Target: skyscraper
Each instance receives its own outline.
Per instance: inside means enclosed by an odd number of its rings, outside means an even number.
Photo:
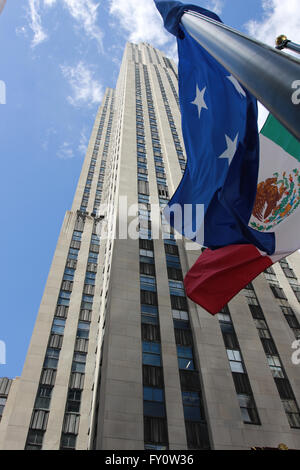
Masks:
[[[253,446],[276,447],[282,442],[290,448],[300,448],[300,390],[299,365],[292,361],[292,344],[300,333],[300,272],[299,255],[295,254],[260,276],[214,317],[188,300],[183,287],[183,276],[200,254],[169,231],[163,219],[157,237],[159,212],[176,189],[185,167],[185,155],[180,126],[180,115],[177,91],[177,70],[174,62],[149,45],[127,43],[116,88],[107,90],[97,114],[71,210],[66,213],[22,374],[11,386],[0,427],[0,449],[115,449],[120,450],[163,449],[249,449]]]

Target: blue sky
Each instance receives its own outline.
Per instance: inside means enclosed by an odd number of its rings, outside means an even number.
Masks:
[[[0,279],[2,294],[0,338],[6,345],[6,365],[0,364],[0,376],[20,376],[65,211],[70,209],[92,125],[105,88],[115,86],[121,59],[126,40],[148,42],[175,56],[175,42],[163,29],[161,21],[150,0],[8,0],[0,17],[0,65],[0,80],[6,84],[6,104],[0,104],[1,197],[2,203],[0,241],[1,258]],[[209,8],[220,14],[225,23],[273,45],[275,37],[281,33],[287,33],[292,40],[300,42],[300,14],[297,0],[194,0],[194,4]]]

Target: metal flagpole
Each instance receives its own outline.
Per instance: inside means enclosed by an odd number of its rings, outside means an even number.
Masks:
[[[277,37],[276,42],[276,49],[281,50],[282,50],[285,48],[289,49],[298,53],[300,53],[300,45],[295,43],[290,40],[284,35],[281,35]]]
[[[188,33],[222,65],[272,113],[296,138],[300,141],[300,107],[299,98],[295,99],[295,95],[300,95],[300,73],[300,62],[297,58],[283,53],[241,33],[217,21],[195,12],[188,11],[183,14],[181,21]]]

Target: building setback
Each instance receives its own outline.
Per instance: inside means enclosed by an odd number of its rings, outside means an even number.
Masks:
[[[158,223],[150,218],[155,206],[162,208],[176,189],[184,171],[186,160],[180,124],[176,64],[145,42],[138,45],[127,43],[116,88],[107,89],[95,121],[71,210],[66,213],[21,377],[13,382],[0,423],[0,449],[64,449],[134,450],[149,449],[249,449],[253,447],[277,447],[281,442],[293,449],[300,449],[300,366],[292,362],[292,344],[300,334],[300,266],[298,252],[270,268],[239,294],[215,317],[186,299],[182,279],[199,255],[171,232],[168,238],[154,237]],[[139,215],[139,232],[128,238],[124,232],[126,210],[124,195],[130,208],[135,204]],[[128,214],[128,224],[132,228],[137,219],[134,211]],[[162,232],[169,230],[162,219]]]

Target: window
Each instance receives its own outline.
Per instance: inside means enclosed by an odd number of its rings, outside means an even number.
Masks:
[[[0,397],[0,416],[2,416],[3,412],[7,399],[6,397]]]
[[[174,324],[175,330],[175,338],[176,344],[185,346],[192,345],[193,343],[192,334],[190,329],[185,327],[186,328],[178,328],[178,325]]]
[[[231,319],[230,314],[226,313],[217,313],[219,321],[222,321],[227,323],[231,323]]]
[[[141,203],[149,203],[149,196],[147,195],[142,194],[138,194],[138,202]]]
[[[174,319],[185,321],[189,321],[188,311],[182,310],[172,309],[173,320]]]
[[[182,270],[177,268],[168,267],[167,269],[168,271],[168,278],[174,280],[182,281],[183,279],[183,277]]]
[[[81,390],[75,390],[69,389],[68,393],[67,406],[66,411],[69,412],[79,413],[80,408],[81,394],[82,393]]]
[[[77,436],[75,435],[70,434],[62,433],[61,444],[61,449],[75,449],[76,447],[76,440]]]
[[[158,307],[153,305],[148,305],[142,304],[141,307],[141,319],[142,323],[149,323],[157,325],[158,323]]]
[[[194,365],[192,347],[187,346],[177,345],[177,353],[178,359],[179,369],[193,370],[195,369]]]
[[[98,253],[96,253],[92,251],[90,251],[89,254],[88,261],[89,263],[93,263],[97,264],[98,258]]]
[[[289,399],[287,400],[282,400],[283,405],[288,418],[289,423],[292,428],[300,428],[300,416],[298,408],[296,403],[294,399]]]
[[[229,360],[231,371],[234,372],[244,373],[245,372],[244,369],[240,352],[237,350],[233,350],[227,349],[227,355]]]
[[[266,338],[270,338],[270,335],[267,324],[266,324],[265,320],[259,319],[255,319],[254,317],[254,322],[258,331],[259,335],[261,339]]]
[[[143,274],[153,276],[155,276],[155,267],[153,263],[145,263],[141,262],[140,265],[140,273]]]
[[[40,386],[38,390],[38,391],[34,407],[36,409],[44,409],[48,410],[49,409],[51,396],[52,391],[52,387]]]
[[[100,244],[100,240],[98,236],[99,235],[93,234],[92,233],[91,242],[91,243],[95,245],[99,245]]]
[[[284,292],[282,288],[278,286],[272,285],[270,285],[270,287],[275,297],[276,298],[283,299],[287,300],[287,297],[286,297]]]
[[[29,430],[27,438],[26,449],[27,450],[37,450],[41,449],[43,441],[44,432],[43,431],[33,430]]]
[[[51,330],[52,333],[63,335],[64,331],[65,323],[65,319],[54,318]]]
[[[142,290],[140,291],[141,295],[141,304],[150,305],[157,305],[157,296],[156,292],[152,292],[147,290]]]
[[[160,341],[160,333],[158,325],[151,322],[142,322],[142,340],[145,341]]]
[[[244,292],[244,293],[246,297],[247,303],[250,305],[259,305],[258,302],[256,295],[254,291],[249,289],[245,289]]]
[[[220,325],[225,345],[226,348],[234,350],[238,350],[240,348],[239,347],[236,335],[232,324],[230,323],[226,323],[220,322]]]
[[[143,341],[142,345],[143,357],[143,364],[157,366],[161,366],[161,358],[160,354],[161,350],[161,347],[159,343],[149,342]]]
[[[72,372],[76,372],[83,373],[85,372],[86,354],[82,353],[75,352],[74,355],[72,365]]]
[[[146,386],[150,387],[154,387],[162,389],[164,384],[163,379],[163,375],[162,368],[148,365],[143,365],[143,385]]]
[[[252,395],[252,392],[249,380],[248,375],[244,373],[239,373],[233,372],[232,375],[234,381],[235,387],[237,394],[241,394]]]
[[[286,276],[286,277],[291,278],[296,278],[294,271],[292,269],[285,267],[282,268]]]
[[[75,269],[70,268],[66,268],[64,272],[63,280],[66,280],[73,281],[75,272]]]
[[[184,391],[183,390],[182,395],[184,414],[185,420],[192,421],[199,421],[204,420],[204,416],[202,411],[201,408],[201,402],[200,395],[198,392],[192,391]]]
[[[284,374],[282,369],[279,357],[275,355],[267,355],[267,360],[270,368],[272,372],[274,378],[284,378]]]
[[[169,284],[170,294],[172,295],[184,297],[185,296],[185,292],[183,283],[184,282],[180,281],[169,280]]]
[[[277,352],[277,350],[275,344],[272,338],[261,338],[261,340],[264,350],[266,354],[275,355],[279,354]],[[264,329],[263,331],[265,331]]]
[[[141,256],[149,258],[153,258],[154,256],[154,255],[153,251],[149,250],[141,249],[139,250],[140,256]],[[145,241],[147,241],[146,239]]]
[[[150,387],[144,387],[144,416],[154,416],[161,417],[165,416],[164,393],[163,389]]]
[[[155,277],[152,276],[140,275],[140,283],[141,289],[156,292],[156,282]]]
[[[80,322],[78,323],[77,336],[79,338],[88,338],[89,336],[89,334],[90,324],[86,322]]]
[[[180,261],[178,256],[175,256],[170,254],[166,254],[167,267],[181,268]]]
[[[81,240],[82,232],[80,232],[76,230],[75,229],[73,233],[72,240],[74,240],[80,242]]]
[[[186,429],[188,449],[195,449],[208,450],[210,447],[208,433],[206,424],[197,422],[190,421],[186,421],[185,426],[186,424]]]
[[[253,397],[248,395],[239,394],[238,399],[242,415],[243,420],[245,423],[260,424]]]
[[[85,284],[95,285],[95,283],[96,273],[88,271],[86,273]]]
[[[144,431],[145,449],[161,449],[163,450],[167,448],[168,438],[166,418],[150,417],[145,416],[144,421]],[[158,447],[157,444],[161,444]]]
[[[186,297],[182,297],[173,295],[170,296],[171,302],[172,310],[181,310],[188,311],[187,301]]]
[[[69,251],[68,255],[68,259],[77,259],[79,251],[79,250],[74,248],[70,248]]]

